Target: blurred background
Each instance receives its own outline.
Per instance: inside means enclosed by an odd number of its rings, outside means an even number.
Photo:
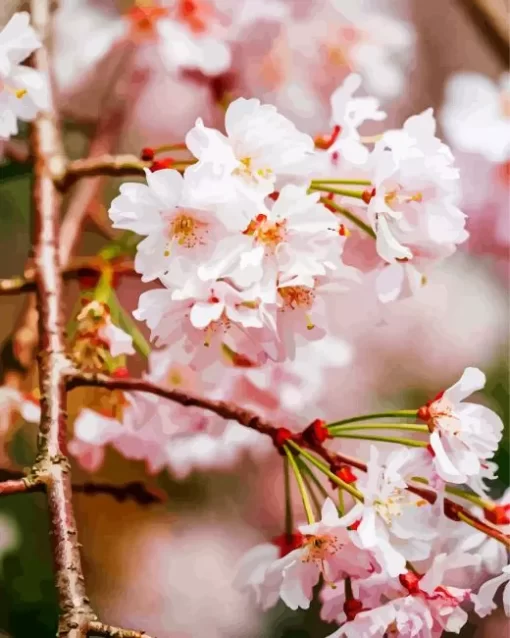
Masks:
[[[508,66],[508,7],[505,0],[384,0],[360,3],[319,0],[287,0],[241,29],[232,44],[233,62],[228,70],[212,79],[197,71],[168,72],[151,49],[132,41],[129,49],[107,52],[110,23],[133,3],[108,0],[61,0],[54,39],[59,107],[62,111],[66,147],[71,157],[87,155],[92,141],[96,152],[117,151],[139,153],[142,146],[181,140],[198,115],[209,125],[221,125],[225,103],[239,95],[273,103],[302,129],[314,135],[328,130],[329,94],[352,69],[364,75],[366,90],[378,96],[389,115],[389,126],[400,126],[407,117],[432,105],[438,117],[441,136],[449,142],[465,175],[459,196],[469,217],[470,241],[433,273],[417,297],[394,303],[374,322],[370,303],[342,302],[341,334],[353,354],[350,363],[334,369],[334,379],[320,388],[320,408],[335,419],[383,406],[404,408],[419,405],[456,380],[468,364],[484,369],[489,381],[479,399],[501,414],[507,428],[497,458],[499,477],[493,484],[492,497],[499,498],[509,484],[509,376],[508,372],[509,278],[509,157],[495,161],[481,152],[460,148],[444,114],[448,84],[459,71],[480,74],[497,85]],[[169,499],[162,505],[143,506],[104,495],[74,495],[83,559],[92,605],[107,623],[140,628],[161,638],[309,638],[328,634],[328,627],[321,624],[316,611],[292,613],[281,605],[264,616],[232,584],[237,559],[251,546],[282,532],[283,508],[279,459],[272,455],[256,463],[245,457],[229,472],[194,473],[179,482],[166,472],[149,476],[143,463],[131,461],[108,449],[105,462],[93,480],[123,483],[136,480],[165,491]],[[55,635],[56,608],[44,497],[33,495],[0,500],[0,636],[47,638]],[[0,276],[7,277],[23,271],[30,246],[30,165],[7,161],[0,165]],[[118,180],[86,180],[69,195],[69,206],[91,206],[94,222],[86,225],[78,254],[93,255],[103,246],[110,231],[106,210],[119,185]],[[33,462],[36,426],[20,423],[0,429],[3,439],[2,468],[23,468]],[[0,300],[0,341],[7,340],[24,301],[4,296]],[[462,636],[494,636],[507,622],[498,613],[464,629]],[[350,55],[356,29],[367,29],[375,43],[368,53]],[[119,293],[127,308],[133,308],[140,290],[134,282],[125,281]],[[19,3],[3,0],[0,9],[0,25],[4,25]],[[91,477],[75,463],[74,481],[81,484]],[[83,397],[72,395],[69,410],[73,418]],[[72,308],[79,290],[70,284],[68,308]],[[260,0],[248,0],[246,11],[262,10]],[[366,19],[357,22],[350,14],[355,3]],[[31,390],[34,379],[28,378],[24,389]]]

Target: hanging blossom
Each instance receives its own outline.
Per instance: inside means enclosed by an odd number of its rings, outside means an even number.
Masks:
[[[352,580],[353,597],[346,597],[344,583],[339,582],[334,589],[324,588],[321,593],[323,604],[321,615],[324,620],[336,622],[342,626],[327,638],[381,638],[394,635],[404,638],[439,638],[445,630],[458,633],[467,621],[468,616],[461,604],[472,599],[470,590],[453,587],[445,584],[450,579],[445,575],[451,571],[477,563],[477,557],[457,552],[450,555],[438,554],[430,567],[424,575],[408,572],[397,579],[390,579],[387,574],[377,574],[366,579]]]
[[[40,47],[41,43],[35,32],[29,24],[30,15],[26,12],[15,13],[0,33],[0,141],[5,140],[18,133],[18,120],[27,121],[32,121],[40,110],[44,110],[48,105],[48,93],[44,78],[39,72],[27,66],[21,64],[31,53]]]
[[[419,410],[418,417],[426,422],[430,431],[430,444],[433,454],[434,469],[442,480],[453,483],[463,483],[481,474],[483,467],[496,451],[503,432],[503,424],[499,416],[490,409],[484,406],[463,401],[468,396],[484,387],[486,381],[485,374],[476,368],[467,368],[460,379],[452,386],[439,394]]]
[[[290,609],[308,609],[313,595],[313,587],[322,579],[327,586],[340,578],[351,575],[359,577],[373,572],[377,566],[370,553],[359,548],[353,542],[352,537],[356,534],[348,531],[331,499],[325,499],[320,522],[299,526],[298,533],[281,535],[270,544],[258,546],[249,551],[239,564],[236,582],[238,587],[254,591],[257,601],[266,609],[276,604],[280,597]]]
[[[407,485],[406,479],[412,470],[415,454],[407,449],[397,450],[391,453],[385,461],[381,462],[379,450],[373,444],[370,449],[370,457],[366,476],[360,478],[358,485],[364,496],[364,503],[357,503],[345,517],[354,524],[358,533],[360,546],[371,550],[390,576],[397,576],[406,571],[406,561],[423,560],[429,556],[431,549],[431,540],[437,536],[438,509],[406,489]]]

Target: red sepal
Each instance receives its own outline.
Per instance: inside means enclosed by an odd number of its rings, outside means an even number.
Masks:
[[[363,605],[361,601],[357,599],[353,598],[345,601],[343,607],[345,615],[346,614],[348,621],[352,621],[356,618],[357,614],[363,611]]]
[[[326,422],[320,419],[316,419],[303,431],[302,436],[303,440],[311,447],[321,446],[327,439],[332,438],[326,426]]]
[[[415,594],[419,593],[420,589],[419,584],[422,576],[414,573],[414,572],[409,571],[404,574],[399,574],[399,580],[402,586],[408,590],[410,594]]]
[[[484,515],[487,520],[496,525],[506,525],[510,524],[510,504],[505,505],[497,505],[492,508],[484,508]]]
[[[304,541],[304,536],[298,532],[294,532],[290,534],[283,534],[279,536],[275,537],[271,540],[272,544],[277,546],[279,549],[279,554],[280,558],[284,557],[292,551],[302,546]]]

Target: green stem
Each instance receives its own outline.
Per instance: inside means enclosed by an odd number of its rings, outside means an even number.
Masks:
[[[305,471],[307,475],[311,480],[324,498],[324,499],[329,498],[329,494],[317,477],[311,468],[301,459],[302,466]]]
[[[310,496],[315,510],[316,517],[319,519],[321,518],[322,505],[313,487],[310,479],[310,475],[306,473],[307,468],[305,464],[302,460],[298,458],[297,460],[300,468],[302,472],[303,481]]]
[[[292,503],[290,483],[290,477],[289,462],[287,457],[284,457],[284,475],[285,497],[285,532],[289,537],[293,532],[293,518]]]
[[[333,427],[342,425],[352,423],[374,419],[392,417],[416,417],[417,413],[417,410],[402,410],[398,411],[395,411],[372,413],[357,416],[342,420],[336,421],[331,423],[326,427]]]
[[[376,238],[376,235],[372,228],[360,219],[354,214],[346,208],[340,206],[331,200],[325,198],[321,198],[321,203],[332,209],[337,213],[343,216],[374,239]]]
[[[316,191],[325,192],[334,194],[353,198],[363,200],[364,190],[351,190],[347,189],[335,188],[330,186],[319,184],[321,185],[314,185],[312,184],[308,190]]]
[[[308,524],[313,524],[315,520],[311,506],[309,496],[304,481],[297,463],[290,449],[285,444],[284,446],[285,452],[295,477],[296,481],[302,500]],[[293,443],[290,440],[289,443]]]
[[[356,499],[363,502],[364,498],[361,492],[351,485],[347,483],[334,474],[325,464],[306,450],[297,445],[294,441],[290,440],[286,443],[298,452],[334,482],[349,493]]]
[[[338,432],[365,430],[399,430],[415,432],[428,433],[429,431],[427,426],[418,424],[378,423],[374,423],[372,424],[351,424],[332,427],[329,428],[329,433],[333,435]]]
[[[372,181],[368,180],[358,179],[360,180],[352,179],[315,179],[311,181],[311,186],[319,186],[323,184],[337,184],[370,186]]]
[[[345,434],[340,432],[333,434],[334,438],[343,438],[379,442],[383,442],[404,445],[411,447],[427,447],[428,443],[429,442],[397,437],[392,437],[380,435],[360,435],[347,433]]]
[[[341,516],[345,516],[345,511],[344,494],[343,490],[339,489],[338,492],[338,508]]]

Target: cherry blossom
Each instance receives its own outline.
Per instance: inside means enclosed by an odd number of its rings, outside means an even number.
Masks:
[[[491,410],[485,406],[462,402],[465,398],[485,386],[485,375],[476,368],[467,368],[458,382],[441,393],[419,411],[419,417],[427,422],[430,432],[430,442],[434,455],[434,464],[437,472],[443,480],[454,483],[464,483],[471,477],[479,474],[483,463],[492,457],[502,436],[503,426],[501,419]]]
[[[339,129],[338,135],[329,149],[330,153],[340,153],[343,158],[355,164],[362,164],[367,161],[369,150],[361,143],[358,129],[366,120],[381,121],[386,118],[386,113],[379,110],[379,101],[373,97],[353,97],[354,93],[360,88],[362,80],[360,75],[351,74],[344,81],[333,93],[331,97],[331,106],[332,110],[331,125]]]
[[[256,98],[249,99],[239,98],[230,104],[226,112],[225,120],[226,136],[214,129],[206,127],[200,117],[186,137],[186,143],[189,149],[198,160],[196,165],[187,170],[198,174],[210,165],[217,176],[223,180],[223,187],[234,201],[241,200],[244,207],[255,211],[265,197],[273,191],[277,177],[287,175],[313,152],[313,141],[311,137],[298,131],[292,122],[279,113],[274,106],[260,103]]]
[[[147,238],[138,244],[135,265],[136,270],[142,274],[142,281],[149,281],[165,274],[171,266],[173,260],[183,260],[182,270],[196,268],[197,263],[205,261],[212,251],[215,244],[226,232],[217,216],[210,210],[221,197],[219,191],[214,198],[215,183],[211,180],[194,183],[192,174],[188,173],[183,177],[175,170],[164,169],[156,172],[146,171],[147,185],[136,183],[124,183],[120,188],[120,195],[113,200],[109,212],[114,227],[132,231]],[[205,200],[205,189],[208,195]]]
[[[502,75],[498,84],[482,74],[470,72],[457,73],[450,79],[446,88],[445,103],[442,110],[441,119],[446,134],[456,148],[462,151],[480,154],[491,163],[502,163],[510,160],[510,75],[506,73]]]
[[[371,446],[367,477],[360,477],[359,488],[364,495],[364,504],[358,503],[345,517],[350,523],[355,523],[360,545],[374,552],[377,559],[390,576],[397,576],[406,570],[406,560],[421,560],[427,558],[431,550],[430,542],[437,534],[436,513],[431,505],[407,490],[405,477],[406,465],[412,466],[413,453],[406,449],[393,451],[385,462],[381,462],[379,452],[375,446]]]
[[[475,611],[479,616],[484,617],[492,612],[496,607],[493,601],[497,591],[502,584],[506,583],[503,593],[503,604],[506,615],[510,617],[510,565],[503,567],[502,574],[484,583],[476,595],[472,595],[475,605]]]
[[[32,121],[40,110],[45,109],[48,105],[47,88],[42,75],[37,71],[21,64],[30,54],[41,46],[39,39],[29,23],[29,14],[25,12],[15,13],[0,33],[0,140],[5,140],[18,133],[18,127],[17,120]]]
[[[227,237],[219,243],[211,262],[200,267],[199,276],[206,281],[226,277],[242,288],[264,281],[261,285],[275,288],[278,280],[290,285],[297,280],[313,283],[313,278],[336,269],[341,243],[339,235],[339,224],[334,215],[318,202],[319,193],[306,194],[306,188],[289,184],[282,189],[278,198],[271,208],[264,208],[252,219],[240,220],[240,233]]]
[[[330,499],[325,500],[322,510],[322,517],[320,522],[299,526],[299,533],[296,537],[296,546],[279,558],[271,545],[261,545],[251,550],[244,558],[240,565],[237,580],[238,586],[245,588],[253,588],[260,603],[266,608],[275,605],[279,596],[290,609],[308,608],[313,594],[313,588],[322,576],[326,586],[344,575],[365,576],[375,569],[375,564],[369,552],[357,548],[352,542],[350,535],[338,514],[336,507]]]

